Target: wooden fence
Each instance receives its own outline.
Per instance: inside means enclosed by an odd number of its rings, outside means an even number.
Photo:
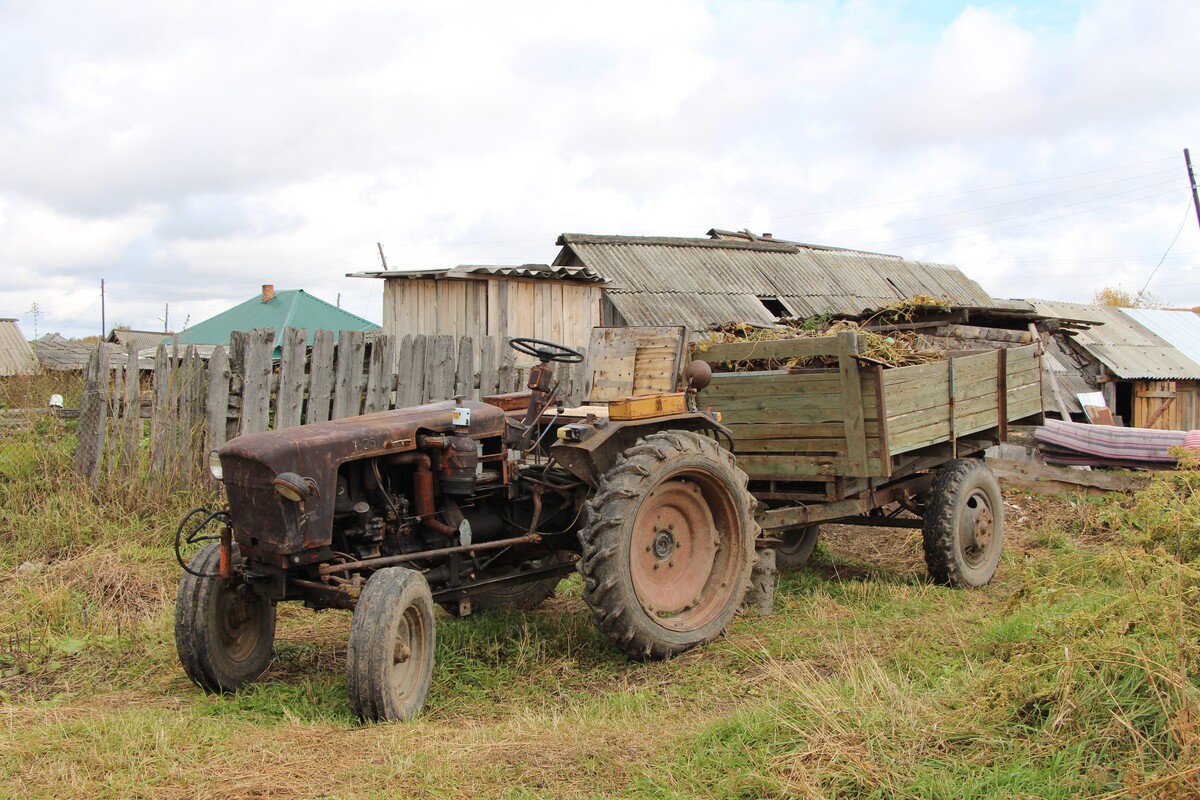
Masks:
[[[123,369],[110,369],[107,352],[99,347],[88,366],[80,407],[76,469],[95,483],[103,474],[128,474],[148,467],[153,472],[155,484],[167,488],[194,485],[206,479],[206,454],[234,436],[467,396],[473,397],[524,390],[531,361],[514,353],[504,340],[488,336],[477,342],[468,337],[406,335],[398,344],[393,336],[375,336],[369,343],[362,332],[341,330],[336,343],[332,331],[317,330],[310,349],[305,329],[285,328],[276,357],[274,328],[233,333],[229,348],[218,347],[205,362],[193,347],[159,346],[151,374],[139,371],[134,351]],[[568,404],[577,404],[586,393],[585,365],[557,365],[560,394]]]

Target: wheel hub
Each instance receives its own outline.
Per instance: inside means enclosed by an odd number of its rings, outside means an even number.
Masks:
[[[669,530],[658,530],[655,535],[652,545],[652,551],[656,560],[660,562],[669,560],[676,550],[676,542],[673,533]]]

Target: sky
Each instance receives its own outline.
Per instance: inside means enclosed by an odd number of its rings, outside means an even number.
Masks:
[[[261,284],[306,291],[370,320],[382,319],[382,281],[345,276],[380,268],[379,242],[392,269],[550,262],[560,232],[701,237],[713,226],[956,265],[995,297],[1089,301],[1104,286],[1149,293],[1171,307],[1200,306],[1200,230],[1182,153],[1191,144],[1200,163],[1200,109],[1195,82],[1200,5],[1193,0],[1081,0],[959,3],[946,0],[611,0],[607,2],[187,2],[0,2],[0,227],[0,317],[16,317],[28,338],[56,331],[71,338],[99,334],[102,325],[177,331],[258,294]]]

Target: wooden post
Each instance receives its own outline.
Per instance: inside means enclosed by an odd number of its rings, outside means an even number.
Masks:
[[[132,471],[136,466],[143,426],[141,415],[140,388],[140,371],[135,345],[130,342],[126,368],[122,426],[123,453],[122,462],[128,471]]]
[[[362,393],[359,385],[363,374],[363,360],[365,349],[365,337],[363,332],[343,330],[339,332],[335,370],[333,415],[334,420],[361,414]]]
[[[998,348],[997,353],[997,423],[999,430],[999,439],[1002,443],[1007,440],[1007,402],[1008,398],[1007,375],[1007,348]]]
[[[253,329],[246,338],[243,362],[240,434],[263,432],[269,430],[270,396],[275,332],[273,328]]]
[[[305,371],[307,356],[307,329],[297,329],[288,327],[284,329],[281,344],[281,355],[278,391],[276,397],[275,430],[301,425],[304,395],[307,378]]]
[[[224,346],[217,346],[210,357],[207,366],[206,423],[206,441],[204,451],[206,459],[208,453],[219,448],[227,441],[228,429],[229,384],[230,372],[229,357]]]
[[[385,410],[390,406],[390,394],[393,383],[395,364],[395,337],[390,335],[380,335],[373,341],[371,354],[364,413],[370,413]]]
[[[865,418],[861,388],[861,374],[857,361],[854,357],[858,352],[858,334],[853,331],[843,331],[838,334],[838,358],[844,416],[844,427],[847,444],[848,465],[850,474],[857,477],[864,477],[868,476]]]
[[[101,370],[107,367],[103,341],[89,358],[80,403],[80,416],[77,428],[78,441],[74,462],[76,471],[93,482],[97,479],[104,445],[105,410],[108,377]]]
[[[957,458],[956,404],[955,358],[951,356],[947,358],[948,382],[948,411],[949,439],[952,458]]]
[[[309,424],[323,422],[330,419],[334,379],[334,359],[335,351],[332,331],[320,329],[314,333],[314,341],[309,362],[310,386],[308,404],[304,422]]]
[[[474,343],[471,336],[461,336],[458,343],[454,382],[453,395],[471,397],[475,395]]]
[[[479,396],[481,397],[497,393],[497,385],[498,379],[496,355],[496,337],[490,336],[483,336],[480,341]]]
[[[174,415],[170,407],[170,389],[173,373],[173,360],[168,354],[167,348],[165,344],[159,346],[156,354],[153,384],[151,428],[151,467],[155,474],[163,475],[170,455],[170,443],[174,437],[173,420]]]

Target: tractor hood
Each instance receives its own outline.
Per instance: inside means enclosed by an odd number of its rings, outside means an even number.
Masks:
[[[278,555],[292,555],[330,544],[338,468],[345,462],[416,450],[417,433],[441,433],[453,430],[452,418],[455,407],[470,408],[471,418],[468,434],[473,440],[504,435],[504,412],[481,402],[443,402],[236,437],[218,450],[236,536],[241,544]],[[281,497],[270,482],[282,473],[293,473],[314,483],[317,490],[301,504]]]

